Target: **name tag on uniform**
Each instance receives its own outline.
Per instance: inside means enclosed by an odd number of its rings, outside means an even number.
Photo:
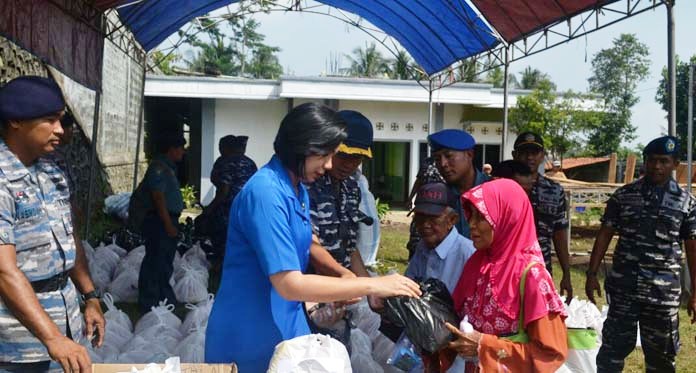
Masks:
[[[42,208],[40,202],[36,201],[32,202],[28,195],[24,191],[19,191],[15,193],[16,215],[16,220],[23,220],[38,216],[42,213]]]

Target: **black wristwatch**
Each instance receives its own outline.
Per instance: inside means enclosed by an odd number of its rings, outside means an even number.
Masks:
[[[82,295],[82,300],[85,302],[91,299],[98,299],[100,298],[96,290],[93,290]]]
[[[585,273],[586,273],[587,276],[593,276],[593,277],[597,275],[597,272],[596,271],[592,271],[588,269]]]

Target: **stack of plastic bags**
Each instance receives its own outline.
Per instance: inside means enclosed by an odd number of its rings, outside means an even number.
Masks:
[[[104,212],[108,215],[116,217],[120,219],[125,222],[128,218],[128,209],[131,195],[130,191],[109,196],[105,199],[104,204]]]
[[[376,313],[372,311],[368,304],[366,297],[360,302],[349,307],[352,317],[351,321],[356,325],[356,329],[351,329],[351,346],[352,352],[351,361],[356,372],[369,370],[358,370],[354,366],[365,366],[378,372],[397,373],[401,371],[387,363],[395,347],[394,342],[380,332],[381,317]],[[353,359],[356,346],[353,344],[359,342],[363,345],[367,345],[367,341],[362,337],[363,335],[369,338],[371,349],[370,356],[373,362],[367,361],[365,356]],[[357,331],[359,336],[354,339],[353,336]],[[381,369],[375,369],[378,365]]]
[[[213,305],[214,299],[213,295],[209,294],[206,300],[195,305],[187,303],[186,307],[189,311],[180,327],[180,331],[184,337],[178,344],[174,351],[175,356],[179,356],[182,362],[189,363],[204,363],[205,339],[205,331],[208,323],[208,319]]]

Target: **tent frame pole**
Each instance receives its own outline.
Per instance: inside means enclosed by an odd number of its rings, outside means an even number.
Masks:
[[[504,57],[505,61],[504,68],[503,96],[503,127],[502,131],[500,152],[499,161],[505,160],[506,155],[506,148],[507,136],[509,129],[508,117],[509,111],[509,77],[508,79],[510,63],[509,54],[510,48],[508,45],[504,50]]]
[[[92,203],[94,192],[94,185],[98,166],[97,157],[97,148],[100,118],[100,109],[101,95],[100,91],[95,91],[95,104],[93,121],[92,132],[90,156],[90,167],[89,182],[86,213],[85,232],[84,240],[89,238],[91,225]]]
[[[693,81],[694,69],[696,69],[696,65],[690,63],[689,67],[688,96],[688,118],[687,123],[688,127],[687,144],[687,189],[689,193],[692,193],[692,184],[693,172],[692,168],[693,156],[693,103],[694,88]]]
[[[147,63],[147,56],[146,54],[143,63],[142,81],[141,94],[141,105],[139,109],[138,126],[136,142],[136,146],[135,161],[133,175],[132,192],[135,192],[138,182],[139,164],[140,162],[141,140],[144,122],[144,117],[145,95],[144,97],[146,79]]]
[[[428,136],[434,132],[433,129],[433,93],[433,83],[432,79],[429,80],[428,97]],[[431,149],[428,145],[428,156],[431,156]]]
[[[676,77],[675,54],[675,31],[674,8],[674,0],[670,0],[666,2],[667,13],[668,53],[668,95],[669,99],[668,122],[668,133],[671,137],[676,135]]]

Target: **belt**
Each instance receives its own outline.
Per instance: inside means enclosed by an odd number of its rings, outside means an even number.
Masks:
[[[68,277],[69,277],[68,272],[63,272],[59,274],[47,279],[31,282],[31,285],[35,292],[36,293],[41,293],[57,291],[63,289],[67,285]]]

